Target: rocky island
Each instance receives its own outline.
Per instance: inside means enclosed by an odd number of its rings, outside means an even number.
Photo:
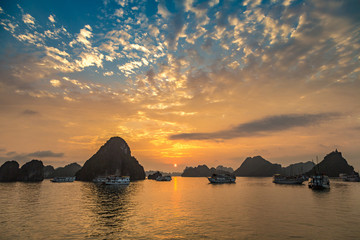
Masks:
[[[43,170],[44,166],[41,160],[33,160],[32,161],[25,163],[19,170],[19,164],[15,161],[8,161],[3,164],[0,168],[0,182],[7,182],[18,181],[31,182],[42,181],[44,178],[44,174]]]
[[[311,169],[311,170],[305,174],[309,176],[312,175],[316,172],[322,173],[327,175],[329,177],[339,177],[339,173],[351,174],[354,172],[354,168],[348,164],[345,158],[343,158],[342,154],[340,151],[339,153],[337,149],[336,150],[326,155],[322,161]]]
[[[131,152],[129,147],[125,140],[119,137],[112,137],[88,160],[86,161],[84,165],[76,174],[76,180],[85,181],[91,181],[95,178],[101,176],[115,175],[126,176],[130,176],[131,181],[136,180],[141,180],[145,179],[145,172],[143,167],[138,162],[135,157],[131,156]]]
[[[232,168],[228,168],[221,166],[221,165],[216,168],[213,168],[215,167],[210,168],[206,165],[199,165],[196,167],[186,167],[181,175],[183,177],[208,177],[214,174],[230,174],[234,171],[233,170]]]
[[[235,176],[256,177],[269,177],[282,172],[282,169],[280,164],[273,164],[260,156],[256,156],[254,157],[250,157],[246,158],[239,168],[234,171]]]

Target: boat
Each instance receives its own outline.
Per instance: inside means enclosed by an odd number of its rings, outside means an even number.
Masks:
[[[53,177],[55,178],[51,179],[51,182],[73,182],[75,181],[75,177]]]
[[[308,187],[314,190],[321,190],[330,189],[330,184],[329,177],[323,174],[317,174],[313,176],[309,179]]]
[[[279,174],[275,174],[273,177],[273,183],[280,184],[286,184],[290,185],[301,184],[308,179],[304,176],[286,176]]]
[[[129,185],[130,183],[130,177],[128,176],[109,176],[103,184],[108,185]]]
[[[317,161],[317,165],[315,165],[314,170],[314,174],[313,176],[309,178],[308,187],[312,189],[313,190],[323,190],[330,189],[330,181],[328,176],[324,174],[320,174],[320,171],[318,161],[318,157],[316,157]]]
[[[235,183],[236,179],[236,176],[235,176],[228,174],[213,174],[212,176],[207,179],[211,182],[210,183],[214,184],[219,183]]]
[[[101,184],[106,182],[107,181],[107,177],[96,177],[98,178],[94,178],[92,181],[95,183],[100,183]]]
[[[343,181],[352,182],[360,182],[360,180],[359,173],[354,171],[352,174],[343,174],[345,173],[339,174],[339,176]]]
[[[168,175],[169,176],[158,176],[156,179],[156,181],[171,181],[172,179],[172,177]]]

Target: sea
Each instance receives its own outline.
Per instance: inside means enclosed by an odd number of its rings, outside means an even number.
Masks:
[[[0,183],[0,239],[147,239],[311,239],[360,239],[360,183],[345,182],[331,178],[331,189],[327,191],[314,191],[308,188],[306,184],[296,186],[288,185],[279,185],[272,183],[272,178],[254,178],[238,177],[235,184],[209,184],[207,178],[196,178],[175,177],[169,182],[159,182],[152,180],[132,182],[126,187],[97,185],[89,182],[53,183],[48,180],[37,183],[16,182],[12,183]]]

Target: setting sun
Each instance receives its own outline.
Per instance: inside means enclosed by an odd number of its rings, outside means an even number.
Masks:
[[[177,164],[175,162],[174,167],[177,167]]]

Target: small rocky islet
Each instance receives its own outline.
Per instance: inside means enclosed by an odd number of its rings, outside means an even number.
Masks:
[[[0,182],[12,182],[16,181],[31,182],[42,181],[46,178],[63,177],[72,177],[76,176],[76,180],[81,181],[92,181],[95,177],[112,175],[129,176],[132,181],[145,179],[146,175],[143,167],[131,153],[131,151],[125,140],[119,137],[112,137],[89,159],[85,163],[82,167],[76,163],[72,163],[65,166],[54,169],[51,165],[44,166],[42,161],[34,159],[26,163],[20,168],[16,161],[6,161],[0,168]],[[335,150],[325,156],[323,160],[317,165],[310,161],[293,164],[287,167],[283,167],[279,164],[274,164],[266,160],[260,156],[250,157],[246,158],[238,169],[234,169],[221,166],[209,168],[207,165],[200,165],[196,167],[186,167],[181,175],[183,177],[208,177],[214,174],[225,174],[229,173],[236,176],[251,177],[270,177],[276,174],[290,175],[293,174],[303,174],[309,176],[313,174],[316,168],[330,177],[338,177],[340,173],[350,174],[354,172],[354,168],[348,164],[339,151]],[[149,174],[148,179],[156,179],[162,173],[157,171]]]

